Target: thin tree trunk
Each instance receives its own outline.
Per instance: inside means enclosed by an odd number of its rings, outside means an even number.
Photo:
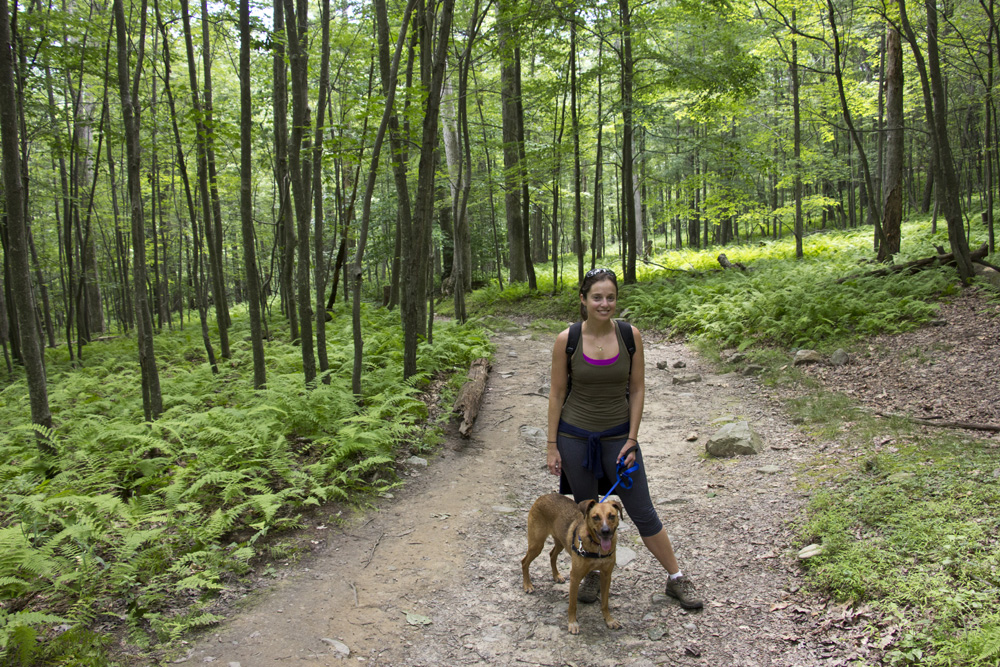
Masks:
[[[619,0],[619,16],[622,28],[621,85],[622,112],[623,116],[622,157],[622,169],[621,176],[624,224],[622,236],[626,246],[624,281],[626,285],[636,283],[636,233],[637,229],[635,200],[633,192],[633,111],[632,107],[633,67],[631,28],[630,29],[631,12],[628,0]]]
[[[516,52],[515,45],[518,38],[512,4],[509,0],[501,0],[498,4],[499,17],[497,31],[500,44],[501,64],[500,72],[501,84],[501,105],[504,175],[504,198],[507,227],[509,283],[527,281],[527,270],[524,253],[524,228],[520,198],[521,193],[517,119]]]
[[[191,223],[194,246],[194,258],[193,267],[188,271],[193,283],[195,304],[198,311],[203,342],[212,373],[217,375],[219,371],[209,331],[207,312],[207,294],[200,275],[201,244],[197,224],[197,213],[183,150],[183,146],[177,120],[176,108],[171,86],[171,54],[166,28],[160,13],[159,0],[154,0],[154,8],[159,29],[163,38],[164,86],[169,106],[178,166],[185,192],[188,213]]]
[[[147,422],[157,418],[162,412],[162,397],[154,350],[152,324],[146,285],[145,233],[141,186],[141,162],[139,138],[139,120],[133,106],[133,93],[129,85],[129,66],[128,47],[123,0],[114,0],[118,65],[118,79],[122,108],[128,164],[128,184],[131,211],[134,285],[138,345],[142,384],[144,415]],[[136,67],[134,88],[138,89],[138,82],[142,67],[142,35],[140,35],[138,59]],[[145,1],[141,15],[141,31],[145,28]]]
[[[573,135],[574,179],[574,241],[576,245],[578,277],[578,284],[582,284],[584,276],[584,258],[582,212],[581,160],[580,153],[580,131],[577,102],[577,48],[576,13],[574,7],[570,19],[570,88],[571,130]]]
[[[795,210],[794,231],[796,246],[796,259],[804,258],[803,249],[802,189],[801,172],[801,132],[799,79],[797,45],[797,40],[793,39],[791,45],[792,60],[791,65],[791,71],[793,106],[794,179],[793,188],[793,195],[795,202]],[[796,29],[796,10],[793,8],[791,15],[793,33]]]
[[[885,243],[879,244],[878,261],[889,261],[900,249],[900,234],[902,217],[903,189],[904,132],[903,127],[904,117],[903,100],[904,88],[902,51],[899,32],[894,27],[888,27],[885,41],[886,75],[886,156],[883,182],[884,186],[883,215],[882,227],[885,234]]]
[[[330,384],[330,377],[326,372],[329,368],[326,339],[325,276],[327,266],[323,236],[324,232],[324,214],[322,181],[323,167],[323,143],[324,123],[329,85],[330,55],[330,0],[322,0],[322,36],[319,90],[312,168],[313,194],[315,204],[314,245],[314,278],[316,293],[316,343],[319,371],[323,376],[322,381],[326,384]]]
[[[25,222],[17,111],[18,106],[14,80],[13,45],[10,23],[10,13],[7,0],[0,0],[0,146],[2,150],[3,179],[7,209],[7,236],[6,259],[11,268],[10,276],[20,340],[20,350],[27,377],[32,422],[47,428],[52,428],[52,418],[48,400],[45,363],[40,334],[35,323],[27,240],[28,232]],[[47,439],[40,435],[38,441],[40,452],[46,456],[54,456],[56,452]]]
[[[241,193],[240,206],[244,264],[254,370],[254,389],[263,389],[266,383],[266,371],[261,320],[261,303],[254,234],[252,190],[252,106],[250,83],[250,46],[251,42],[249,0],[239,0],[240,61],[240,86],[241,112],[240,116],[241,138]]]
[[[389,54],[389,33],[388,18],[385,0],[374,0],[380,68],[385,98],[383,115],[375,138],[362,206],[362,215],[357,247],[353,265],[353,303],[352,316],[354,347],[354,361],[352,377],[352,390],[356,397],[361,398],[361,372],[363,360],[363,342],[361,332],[361,294],[362,264],[371,214],[371,202],[376,180],[381,147],[386,133],[395,118],[394,103],[400,57],[406,41],[406,33],[416,0],[408,0],[391,64]]]
[[[197,171],[202,212],[203,229],[208,247],[209,271],[220,341],[220,353],[223,358],[229,358],[230,354],[228,337],[227,316],[225,310],[224,283],[221,258],[217,256],[217,245],[215,239],[215,230],[212,220],[211,202],[207,159],[207,137],[206,118],[203,113],[198,84],[196,62],[194,52],[188,0],[181,0],[181,8],[187,56],[189,79],[196,122],[197,139],[196,143],[198,167]]]

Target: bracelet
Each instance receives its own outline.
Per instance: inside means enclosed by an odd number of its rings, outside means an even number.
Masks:
[[[627,438],[626,442],[627,441],[631,440],[636,442],[637,445],[638,443],[638,442],[636,438],[630,438],[632,437],[628,438]]]
[[[557,441],[547,441],[547,444],[557,444]]]

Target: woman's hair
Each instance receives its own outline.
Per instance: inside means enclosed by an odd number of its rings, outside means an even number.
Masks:
[[[585,274],[579,290],[579,294],[586,297],[594,284],[603,280],[610,280],[614,285],[617,294],[617,276],[613,270],[606,268],[596,268],[590,270]],[[581,321],[587,320],[587,310],[585,304],[581,302],[580,307]]]

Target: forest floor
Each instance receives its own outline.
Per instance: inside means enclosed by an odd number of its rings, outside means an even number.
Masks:
[[[363,511],[313,517],[301,534],[312,553],[294,562],[278,566],[254,593],[224,603],[227,620],[195,640],[178,645],[158,663],[215,663],[240,667],[347,664],[341,660],[376,666],[432,665],[575,666],[650,665],[775,666],[842,665],[876,659],[877,647],[869,647],[862,631],[871,619],[865,607],[855,609],[804,594],[793,523],[807,499],[799,482],[808,466],[835,449],[794,424],[781,408],[794,387],[766,387],[754,378],[721,373],[684,344],[646,334],[647,393],[640,439],[655,504],[673,541],[682,569],[697,585],[706,607],[690,613],[662,594],[666,575],[640,542],[633,525],[622,522],[611,594],[611,609],[624,628],[608,630],[596,605],[579,605],[580,635],[567,633],[568,584],[556,584],[547,573],[547,550],[532,564],[535,594],[523,593],[519,561],[526,552],[525,515],[536,496],[556,490],[556,480],[545,471],[545,424],[552,335],[533,334],[526,326],[518,333],[496,336],[496,354],[482,408],[470,440],[449,437],[424,465],[402,463],[403,486]],[[833,390],[851,392],[859,402],[891,411],[919,410],[926,415],[995,422],[1000,374],[982,371],[1000,364],[1000,308],[969,292],[942,307],[940,322],[910,334],[874,340],[844,369],[818,365],[807,371]],[[756,456],[717,461],[704,455],[706,440],[724,420],[747,419],[764,440],[764,451]],[[984,384],[961,404],[953,388],[973,379]],[[676,374],[701,374],[701,382],[673,384]],[[568,557],[560,556],[561,569],[568,570]]]

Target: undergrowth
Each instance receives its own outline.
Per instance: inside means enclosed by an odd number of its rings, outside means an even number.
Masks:
[[[791,408],[805,419],[806,428],[840,432],[832,449],[811,467],[816,488],[799,527],[800,543],[820,543],[823,553],[803,562],[813,592],[856,605],[866,604],[876,611],[878,620],[867,628],[871,646],[885,646],[882,665],[997,665],[1000,658],[1000,522],[995,510],[1000,502],[1000,457],[996,443],[966,439],[944,432],[922,433],[903,420],[882,420],[853,410],[846,404],[819,393],[798,400]],[[842,409],[816,409],[839,404]]]
[[[472,359],[491,353],[482,328],[438,322],[433,345],[423,343],[418,354],[418,375],[402,381],[402,335],[397,313],[365,309],[363,395],[360,406],[351,391],[352,345],[349,312],[337,313],[328,325],[329,379],[307,389],[303,381],[300,349],[287,342],[287,331],[278,329],[266,345],[268,384],[260,393],[252,389],[252,360],[245,314],[234,313],[232,358],[220,361],[220,374],[210,373],[196,324],[157,335],[156,344],[164,401],[164,414],[152,424],[144,424],[134,338],[126,337],[87,345],[81,365],[70,366],[64,348],[49,351],[50,402],[56,426],[50,432],[29,426],[25,384],[15,381],[0,392],[0,653],[10,664],[108,665],[108,638],[91,628],[124,623],[130,643],[142,651],[173,641],[187,631],[219,620],[208,608],[213,596],[282,548],[272,538],[301,524],[304,514],[328,501],[353,501],[395,486],[394,461],[426,439],[427,408],[419,393],[434,375],[465,371]],[[54,460],[40,459],[37,438],[45,438],[59,454]]]

